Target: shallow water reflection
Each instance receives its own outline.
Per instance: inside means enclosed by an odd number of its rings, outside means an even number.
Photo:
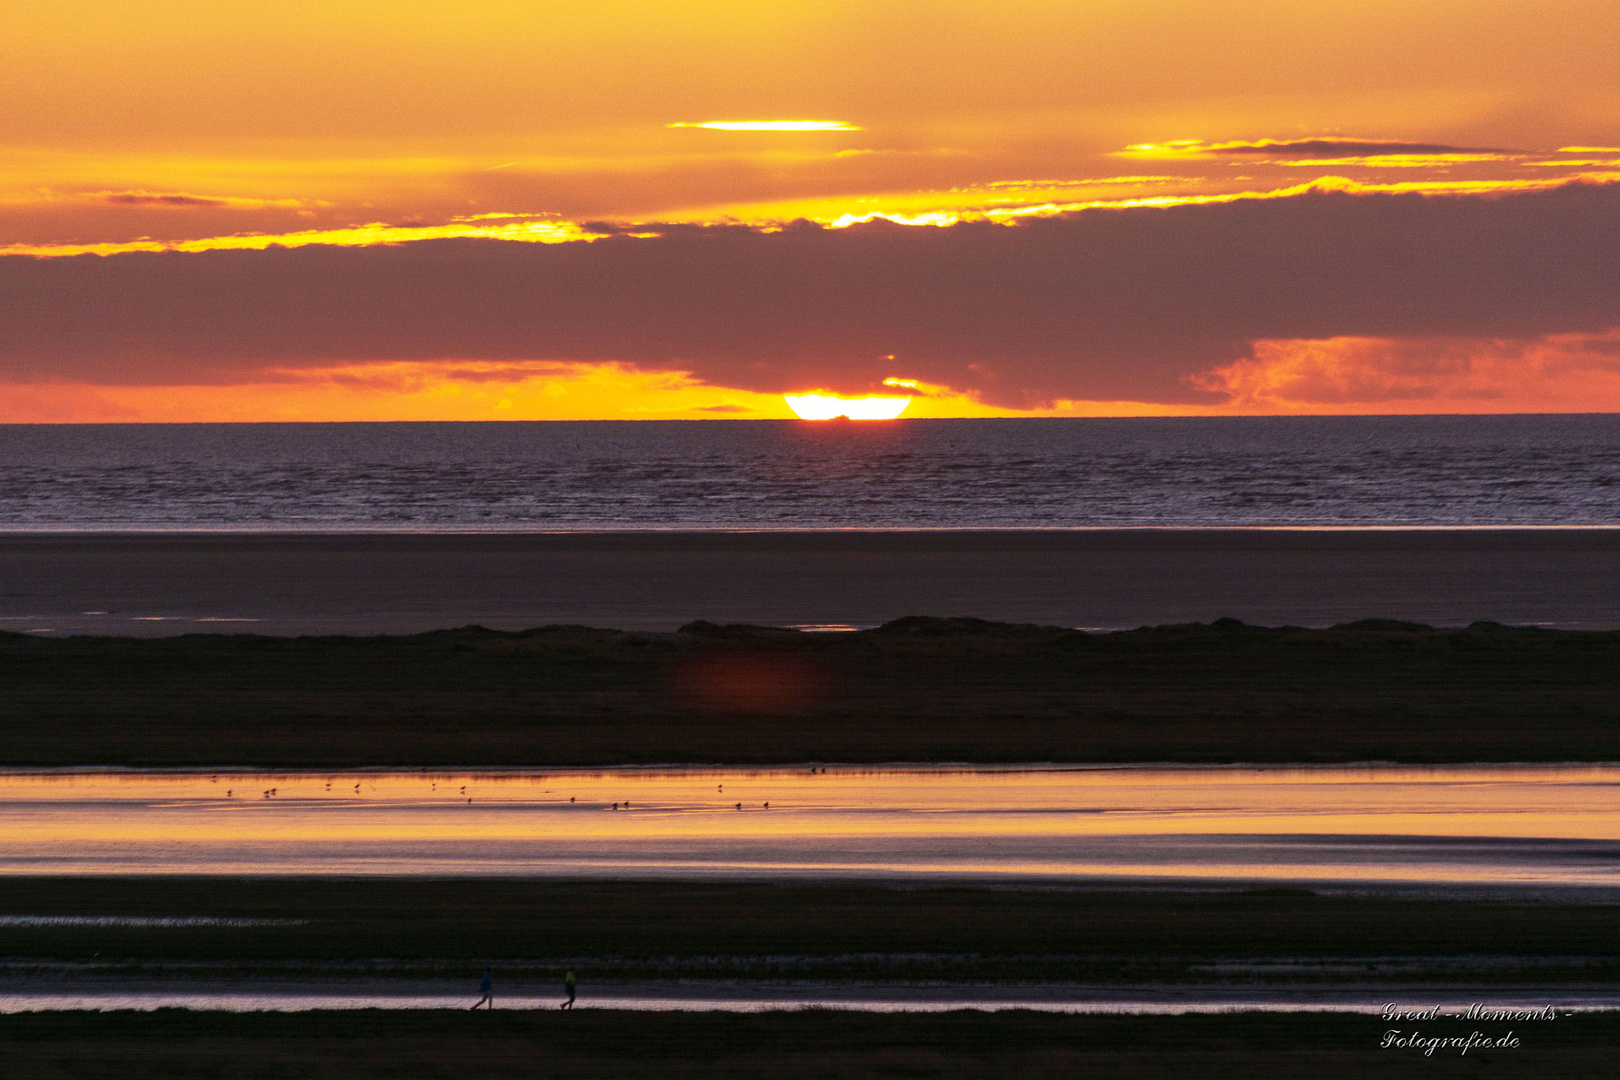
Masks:
[[[0,873],[408,874],[716,878],[894,877],[930,879],[1316,882],[1421,886],[1620,886],[1620,768],[1605,766],[1273,768],[805,768],[768,770],[640,769],[512,773],[0,773]]]

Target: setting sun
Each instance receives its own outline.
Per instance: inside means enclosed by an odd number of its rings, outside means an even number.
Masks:
[[[799,395],[784,395],[784,399],[795,415],[804,420],[829,420],[842,417],[854,420],[886,420],[898,418],[911,402],[911,397],[881,397],[847,398],[823,394],[803,394]]]

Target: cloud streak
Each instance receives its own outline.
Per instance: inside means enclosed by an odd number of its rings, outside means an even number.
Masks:
[[[1324,137],[1318,138],[1240,140],[1214,143],[1193,139],[1131,145],[1113,155],[1132,159],[1170,161],[1218,161],[1224,159],[1230,163],[1263,164],[1303,167],[1338,165],[1355,165],[1368,168],[1428,168],[1496,162],[1517,162],[1531,156],[1519,151],[1393,140]]]
[[[185,208],[223,208],[234,209],[299,208],[304,205],[299,199],[268,199],[197,195],[184,192],[157,192],[136,190],[132,191],[113,191],[96,193],[88,197],[117,206],[151,206]]]
[[[1373,158],[1391,156],[1423,155],[1512,156],[1514,152],[1500,149],[1476,148],[1429,143],[1341,138],[1314,138],[1310,139],[1282,140],[1263,139],[1251,142],[1229,142],[1210,145],[1198,144],[1202,153],[1220,156],[1299,157],[1311,158],[1340,157]]]
[[[709,384],[770,393],[814,389],[851,393],[880,391],[885,378],[905,377],[976,393],[986,402],[1020,408],[1060,399],[1217,404],[1242,391],[1241,381],[1210,382],[1210,374],[1255,359],[1255,342],[1340,339],[1522,339],[1603,332],[1620,323],[1620,185],[1574,185],[1495,197],[1312,191],[1291,197],[1063,214],[1008,226],[982,222],[921,229],[877,221],[836,230],[804,223],[773,231],[737,226],[665,226],[654,236],[611,235],[588,243],[539,244],[463,239],[374,246],[0,259],[0,377],[132,385],[247,382],[267,370],[398,361],[568,361],[686,372]]]

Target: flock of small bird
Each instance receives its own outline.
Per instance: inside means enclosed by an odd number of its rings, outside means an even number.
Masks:
[[[629,800],[611,803],[612,810],[630,810],[632,805]],[[277,796],[278,789],[273,787],[262,791],[261,798],[270,799]],[[466,797],[467,804],[473,803],[473,797],[467,795],[467,786],[460,786],[459,794]],[[825,767],[812,767],[808,770],[811,774],[826,773]],[[362,783],[355,783],[353,790],[358,796],[362,791]],[[234,789],[226,789],[226,798],[234,798]],[[744,803],[738,802],[734,804],[737,811],[744,810]],[[717,792],[724,793],[724,783],[717,785]],[[768,810],[771,804],[767,801],[761,804],[761,808]],[[332,784],[329,780],[325,785],[326,791],[331,791]],[[437,792],[437,782],[431,784],[431,790]],[[569,803],[575,803],[575,797],[569,797]],[[217,783],[219,776],[213,776],[212,781]]]

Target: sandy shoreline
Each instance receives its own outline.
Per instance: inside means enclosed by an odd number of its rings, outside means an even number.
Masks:
[[[1259,625],[1325,626],[1373,616],[1448,626],[1480,620],[1586,629],[1620,627],[1620,531],[1603,529],[1331,530],[1202,530],[944,531],[472,534],[12,534],[0,536],[0,629],[49,634],[80,633],[161,636],[192,632],[290,634],[412,633],[473,623],[504,630],[567,623],[635,630],[669,630],[691,620],[816,627],[873,626],[908,614],[969,615],[993,620],[1110,629],[1235,617]]]
[[[1559,1013],[1620,1011],[1620,988],[1585,986],[1491,987],[1462,985],[1332,982],[1281,987],[1063,984],[957,984],[782,981],[613,981],[583,986],[577,1008],[641,1011],[746,1012],[810,1009],[832,1009],[869,1012],[1000,1011],[1010,1009],[1093,1015],[1180,1015],[1201,1013],[1312,1011],[1378,1015],[1391,1000],[1408,1007],[1460,1013],[1477,1001],[1493,1009],[1524,1010],[1552,1007]],[[366,1009],[454,1009],[478,1000],[469,980],[420,980],[367,977],[344,980],[184,980],[137,976],[116,979],[0,978],[0,1014],[20,1012],[171,1008],[234,1012]],[[556,1009],[563,997],[554,981],[497,979],[496,1008],[516,1010]]]

